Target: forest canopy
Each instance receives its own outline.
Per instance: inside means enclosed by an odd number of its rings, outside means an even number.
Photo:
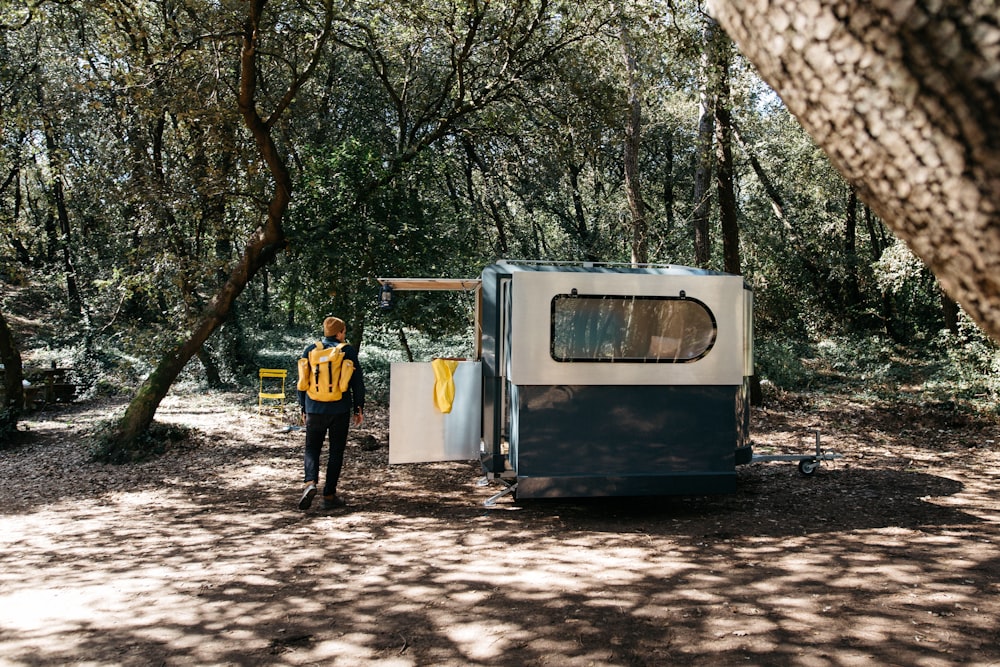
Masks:
[[[214,385],[243,381],[261,363],[260,332],[314,330],[319,318],[334,312],[350,322],[356,344],[418,330],[435,336],[466,331],[468,303],[460,298],[414,295],[389,315],[376,309],[377,276],[472,277],[495,258],[693,265],[739,273],[754,287],[761,370],[777,379],[798,346],[837,335],[945,351],[974,344],[976,363],[988,376],[995,350],[939,286],[936,278],[859,196],[858,182],[848,182],[698,2],[679,1],[553,2],[548,0],[356,2],[114,0],[0,1],[0,273],[6,368],[28,356],[88,369],[85,391],[127,391],[135,396],[115,435],[130,439],[148,427],[159,402],[183,371]],[[35,311],[57,335],[46,339],[28,315]]]

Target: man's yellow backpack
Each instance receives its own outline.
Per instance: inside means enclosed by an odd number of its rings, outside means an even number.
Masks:
[[[313,349],[309,351],[308,358],[299,358],[298,363],[298,377],[297,390],[306,392],[309,397],[316,401],[328,402],[340,400],[347,389],[354,370],[353,362],[345,357],[343,349],[348,343],[342,343],[332,348],[324,347],[322,341],[318,341]]]

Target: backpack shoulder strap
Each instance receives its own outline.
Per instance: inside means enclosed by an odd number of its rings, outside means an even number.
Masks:
[[[312,366],[313,356],[316,352],[321,352],[324,348],[322,340],[318,340],[315,344],[313,349],[309,354],[309,361]],[[317,386],[319,382],[320,366],[317,362],[312,368],[313,379],[312,381],[314,386]]]

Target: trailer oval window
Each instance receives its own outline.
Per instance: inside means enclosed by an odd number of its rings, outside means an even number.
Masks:
[[[683,297],[586,295],[561,294],[554,297],[551,304],[551,357],[558,362],[607,362],[680,363],[695,361],[705,356],[715,343],[717,332],[716,318],[705,304],[695,299]]]

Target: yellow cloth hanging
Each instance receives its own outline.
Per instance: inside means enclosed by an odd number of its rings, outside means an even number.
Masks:
[[[431,363],[435,376],[434,393],[434,401],[435,405],[441,412],[446,414],[451,412],[455,393],[453,374],[459,364],[458,360],[444,359],[433,359]]]

